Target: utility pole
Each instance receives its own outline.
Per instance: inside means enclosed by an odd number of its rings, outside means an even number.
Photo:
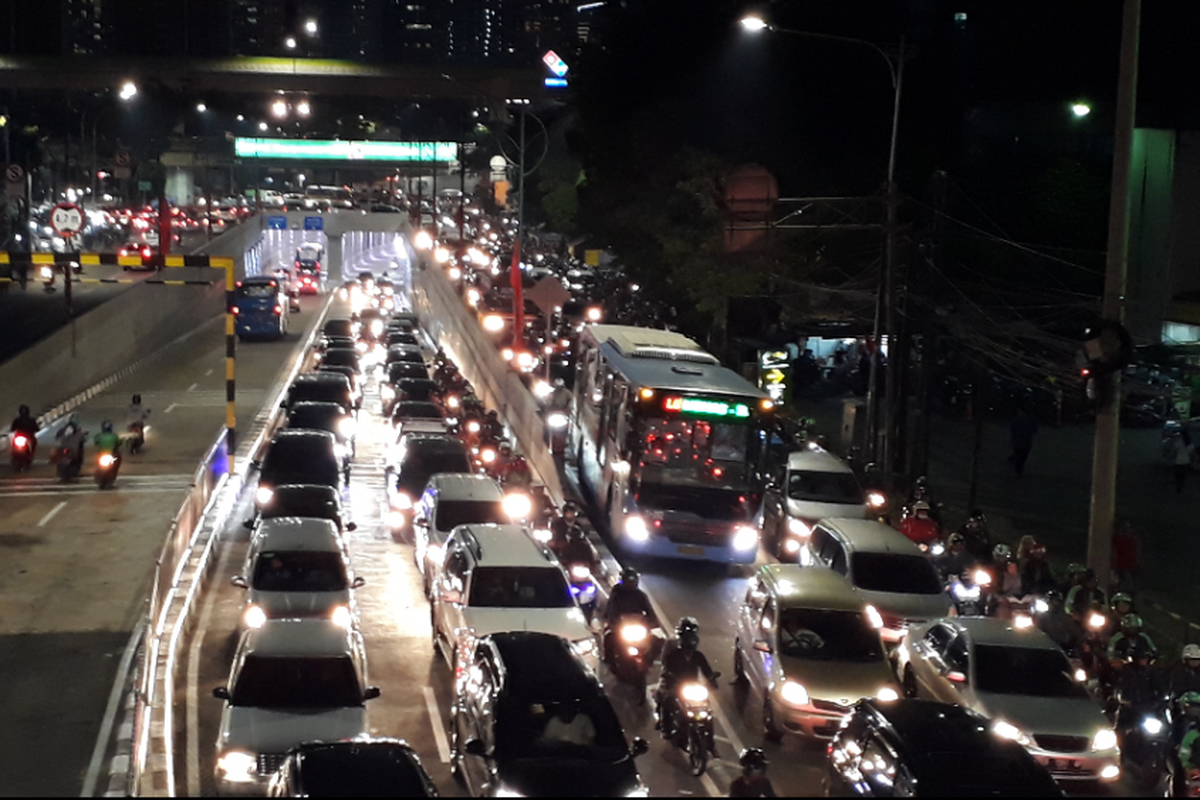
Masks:
[[[1136,115],[1137,78],[1141,0],[1124,0],[1116,115],[1105,282],[1101,314],[1103,319],[1122,323],[1124,314],[1129,236],[1129,192],[1131,157]],[[1095,427],[1087,561],[1098,577],[1100,586],[1107,587],[1110,579],[1112,542],[1116,502],[1116,482],[1118,465],[1121,374],[1118,369],[1106,378],[1110,383],[1107,391],[1100,394],[1102,406],[1097,410]]]
[[[896,297],[898,198],[895,176],[897,138],[905,55],[905,39],[901,36],[894,74],[894,103],[886,188],[887,213],[883,295],[885,324],[888,342],[888,366],[886,378],[886,396],[883,413],[882,463],[886,489],[891,490],[893,485],[894,459],[895,416],[900,395],[901,376],[898,368],[902,361],[900,344],[898,340],[895,309]],[[872,376],[876,375],[877,369],[872,361]],[[876,335],[876,347],[880,346],[881,338]],[[878,394],[876,381],[873,396]]]

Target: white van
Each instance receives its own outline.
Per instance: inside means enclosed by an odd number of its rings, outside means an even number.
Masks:
[[[786,464],[765,488],[762,510],[762,542],[782,560],[795,561],[799,555],[803,544],[817,520],[828,517],[846,518],[851,517],[865,518],[868,514],[868,499],[849,465],[823,448],[806,448],[789,454]]]

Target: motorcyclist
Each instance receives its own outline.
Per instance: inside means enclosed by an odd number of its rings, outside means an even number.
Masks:
[[[1149,636],[1143,631],[1144,624],[1140,616],[1131,613],[1122,618],[1120,624],[1120,630],[1113,636],[1108,645],[1107,654],[1109,662],[1116,666],[1128,661],[1135,649],[1139,644],[1147,648],[1153,656],[1157,657],[1157,649]]]
[[[655,696],[657,721],[656,726],[667,740],[674,736],[673,724],[676,716],[676,690],[680,683],[705,680],[715,689],[718,675],[712,669],[703,653],[699,649],[699,626],[694,617],[683,617],[676,626],[676,639],[663,658],[663,667],[660,682]]]
[[[135,440],[131,449],[136,453],[144,440],[145,422],[151,410],[142,405],[142,395],[134,394],[131,399],[131,403],[127,411],[126,418],[127,429],[133,433]]]
[[[777,796],[769,779],[766,774],[768,761],[762,749],[754,747],[743,749],[739,757],[739,763],[742,768],[742,774],[731,783],[729,796],[756,798]]]
[[[603,618],[606,628],[613,628],[624,615],[642,615],[654,622],[655,613],[647,595],[640,587],[640,574],[634,567],[626,567],[622,569],[620,582],[613,587],[605,607]]]
[[[943,554],[935,558],[934,563],[942,578],[943,582],[949,581],[952,576],[961,574],[969,569],[975,562],[975,556],[968,550],[966,537],[962,534],[955,532],[949,536],[946,543],[947,549]]]
[[[1053,640],[1066,654],[1082,656],[1082,647],[1085,637],[1085,630],[1074,617],[1067,612],[1062,592],[1053,590],[1043,595],[1047,605],[1047,611],[1037,617],[1037,626]]]
[[[1138,641],[1130,649],[1128,663],[1120,672],[1116,680],[1116,694],[1119,704],[1116,719],[1116,729],[1120,735],[1138,723],[1140,717],[1147,709],[1161,705],[1165,695],[1164,689],[1160,677],[1152,667],[1156,654],[1151,646],[1145,641]]]
[[[121,443],[121,437],[113,430],[113,423],[109,420],[105,420],[101,426],[101,431],[94,438],[94,443],[99,453],[109,453],[113,455],[118,455]]]
[[[1169,676],[1170,695],[1178,701],[1186,694],[1190,692],[1200,692],[1200,644],[1191,643],[1184,646],[1182,650],[1180,663],[1173,668]]]
[[[1033,594],[1041,595],[1053,589],[1059,588],[1059,583],[1046,559],[1046,550],[1045,546],[1031,539],[1022,549],[1025,555],[1020,571],[1023,582],[1023,595]]]
[[[555,378],[553,384],[553,390],[547,399],[547,407],[552,410],[561,411],[565,411],[570,407],[571,399],[571,392],[565,387],[565,382],[563,378]]]
[[[565,548],[569,538],[569,534],[572,529],[579,526],[579,506],[573,501],[567,501],[562,504],[561,514],[550,524],[551,536],[549,544],[551,550],[560,555]]]
[[[930,504],[922,499],[912,504],[911,513],[905,516],[901,523],[900,532],[919,545],[931,546],[940,540],[940,533],[938,524],[932,518]]]
[[[1014,558],[1010,547],[1002,542],[992,548],[991,555],[993,574],[993,590],[998,597],[1019,598],[1023,595],[1023,583],[1018,566]]]
[[[1116,592],[1110,600],[1110,610],[1112,618],[1118,620],[1131,613],[1136,613],[1132,596],[1124,592]]]
[[[1182,729],[1172,771],[1171,796],[1179,797],[1187,795],[1188,773],[1200,770],[1200,692],[1191,691],[1178,698],[1177,704],[1179,711],[1177,717]]]
[[[1081,623],[1094,604],[1108,607],[1108,599],[1106,593],[1098,587],[1098,579],[1093,569],[1085,569],[1078,583],[1070,589],[1066,599],[1066,609]]]
[[[600,566],[596,551],[589,541],[583,527],[579,525],[574,525],[567,529],[565,543],[562,549],[558,554],[559,562],[569,569],[573,566],[581,564],[587,566],[594,576]]]
[[[990,533],[984,512],[980,509],[974,509],[958,531],[965,538],[966,548],[978,561],[986,561],[990,559],[992,547],[990,539]]]
[[[480,436],[481,441],[489,441],[496,442],[504,438],[504,428],[503,424],[499,419],[498,413],[495,409],[487,410],[485,417],[482,421]]]
[[[26,405],[21,405],[18,412],[18,416],[14,419],[10,428],[10,433],[21,433],[26,435],[30,441],[30,455],[34,454],[36,450],[39,427],[36,419],[31,414],[29,407]]]
[[[71,415],[66,423],[55,435],[57,447],[65,449],[72,454],[71,464],[76,467],[82,466],[86,438],[86,434],[81,427],[78,419],[75,415]]]

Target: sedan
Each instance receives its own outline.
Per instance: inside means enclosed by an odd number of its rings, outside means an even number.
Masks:
[[[906,696],[959,704],[991,718],[994,732],[1021,743],[1059,781],[1113,781],[1119,777],[1117,738],[1109,721],[1077,679],[1066,656],[1046,634],[1037,629],[994,618],[944,618],[908,629],[894,656]]]

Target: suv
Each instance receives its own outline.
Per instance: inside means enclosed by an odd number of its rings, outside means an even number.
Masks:
[[[335,523],[324,519],[284,517],[261,521],[255,530],[248,549],[242,573],[232,578],[232,584],[248,590],[241,618],[242,629],[260,628],[269,619],[302,618],[328,618],[343,626],[350,626],[358,614],[353,591],[366,583],[362,577],[352,578],[347,551]]]
[[[337,403],[345,409],[356,409],[357,405],[352,385],[347,377],[338,373],[326,371],[322,372],[313,372],[297,375],[288,390],[283,408],[288,411],[297,403],[302,401],[331,402]]]
[[[865,517],[868,509],[867,499],[852,470],[845,462],[823,449],[804,449],[789,453],[786,464],[764,489],[762,511],[763,542],[770,546],[781,560],[797,560],[804,539],[810,535],[812,527],[818,520],[828,517]]]
[[[882,634],[885,642],[894,643],[903,638],[906,627],[949,615],[952,603],[933,564],[913,541],[886,524],[872,519],[823,519],[814,527],[805,547],[800,550],[800,562],[807,566],[823,566],[847,577],[866,603],[870,603],[881,616],[883,623]]]
[[[451,767],[472,796],[582,796],[615,797],[647,795],[633,760],[647,751],[646,742],[635,738],[630,746],[615,712],[598,679],[563,638],[536,632],[507,632],[481,637],[469,652],[469,661],[457,680],[450,721]]]
[[[499,483],[488,476],[446,473],[435,475],[429,480],[413,512],[414,539],[416,563],[424,578],[426,595],[429,596],[432,579],[443,561],[443,545],[456,525],[478,523],[507,523],[512,521],[503,508],[504,492]]]
[[[458,438],[447,434],[407,433],[401,435],[385,467],[390,478],[387,484],[390,512],[388,521],[394,532],[408,531],[408,517],[431,477],[437,474],[472,474],[474,470],[468,449]]]
[[[879,632],[879,614],[864,606],[863,599],[844,578],[829,570],[771,563],[761,567],[753,578],[737,618],[733,657],[735,678],[763,696],[763,725],[768,738],[779,739],[787,731],[814,737],[832,737],[854,702],[865,696],[896,700],[899,693]]]
[[[274,435],[261,465],[258,486],[255,497],[259,509],[272,501],[274,487],[286,484],[319,484],[329,486],[340,492],[343,487],[343,465],[337,450],[336,437],[330,432],[305,429],[288,430],[284,429]]]
[[[327,431],[334,434],[337,441],[337,447],[340,452],[346,474],[348,475],[355,452],[355,443],[356,421],[353,415],[339,404],[326,401],[302,401],[292,405],[287,413],[286,428],[290,430],[316,430]]]
[[[215,697],[226,702],[220,720],[216,749],[215,779],[220,794],[261,794],[291,748],[306,741],[350,739],[370,733],[365,702],[379,696],[379,689],[368,685],[365,652],[361,634],[327,620],[306,619],[302,620],[268,620],[261,628],[244,632],[235,653],[227,685],[212,690]]]
[[[566,638],[590,667],[598,670],[598,650],[594,634],[572,593],[566,572],[548,548],[534,541],[524,527],[511,524],[470,524],[456,527],[445,544],[445,559],[439,577],[433,583],[431,607],[434,645],[453,668],[459,665],[460,647],[473,636],[516,630],[539,631]]]
[[[828,748],[826,791],[833,796],[911,797],[916,796],[1063,796],[1063,792],[1030,754],[1016,743],[993,733],[989,720],[961,706],[914,700],[883,701],[867,698],[858,702]]]

